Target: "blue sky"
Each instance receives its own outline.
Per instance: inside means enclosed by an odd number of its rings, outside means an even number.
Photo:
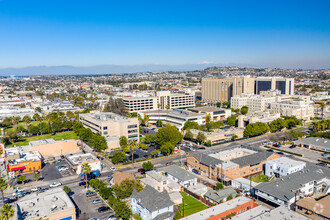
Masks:
[[[330,68],[330,0],[292,1],[269,1],[239,0],[215,1],[155,0],[151,1],[99,0],[55,0],[0,0],[0,68],[48,65],[63,65],[86,66],[106,64],[127,65],[159,64],[172,65],[207,63],[226,65],[233,65],[290,68]]]

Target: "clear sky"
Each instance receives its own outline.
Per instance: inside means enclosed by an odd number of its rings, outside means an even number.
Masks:
[[[260,1],[250,0],[216,0],[212,1],[176,0],[153,0],[149,1],[139,0],[130,1],[120,0],[0,0],[0,68],[48,65],[66,65],[85,66],[106,64],[125,65],[157,64],[176,65],[186,64],[209,63],[228,65],[239,65],[290,68],[330,68],[330,1],[311,0],[307,1],[303,0],[292,1],[288,0],[264,0]]]

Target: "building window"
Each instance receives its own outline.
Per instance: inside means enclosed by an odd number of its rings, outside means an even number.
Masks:
[[[297,205],[298,210],[302,211],[303,210],[302,207],[298,206]]]
[[[106,126],[102,128],[104,129],[102,130],[107,130],[107,126]]]

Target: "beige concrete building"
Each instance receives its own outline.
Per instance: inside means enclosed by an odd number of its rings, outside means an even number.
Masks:
[[[280,113],[282,117],[283,116],[294,116],[298,119],[303,119],[307,121],[309,121],[311,117],[314,117],[314,109],[312,105],[305,104],[305,101],[301,99],[295,99],[297,100],[286,102],[282,102],[270,103],[270,112],[273,113]]]
[[[194,107],[195,105],[195,96],[191,94],[183,93],[171,93],[171,91],[158,91],[155,96],[145,97],[124,97],[123,100],[125,107],[129,112],[133,112],[153,110],[158,110],[182,108]]]
[[[315,199],[307,197],[299,200],[296,204],[295,209],[295,211],[311,219],[316,220],[330,219],[330,211],[329,207],[330,201],[330,197],[329,195],[317,201]]]
[[[231,116],[231,109],[215,108],[217,107],[202,106],[204,107],[197,107],[186,109],[189,111],[201,114],[209,115],[211,120],[211,121],[215,121],[224,120],[230,116]]]
[[[87,154],[80,154],[69,156],[66,157],[69,165],[70,165],[72,169],[76,171],[77,175],[81,173],[81,166],[86,163],[90,165],[91,169],[91,171],[95,171],[97,170],[101,171],[101,164],[100,160],[96,158],[97,157],[89,153],[85,153]]]
[[[103,113],[92,113],[80,114],[80,121],[85,128],[90,128],[93,132],[98,133],[105,137],[113,136],[116,137],[124,136],[130,139],[134,139],[139,140],[139,125],[138,118],[131,118],[108,112]]]
[[[213,131],[211,132],[202,131],[194,129],[190,129],[193,135],[193,138],[196,139],[198,135],[199,132],[203,133],[205,135],[206,139],[205,141],[211,141],[212,144],[214,144],[225,141],[229,141],[232,140],[233,135],[236,135],[238,139],[239,138],[242,138],[244,135],[244,129],[240,128],[236,128],[232,129],[225,130],[221,129],[213,129]]]
[[[64,140],[56,141],[53,139],[42,139],[44,140],[32,141],[28,144],[30,145],[33,151],[38,151],[43,157],[58,156],[81,151],[80,150],[80,148],[78,145],[77,140]]]
[[[252,123],[261,122],[269,125],[271,122],[281,117],[280,113],[270,114],[270,112],[266,112],[268,111],[260,113],[251,115],[239,115],[238,118],[238,128],[245,128],[248,124]]]
[[[65,193],[63,189],[59,187],[60,188],[54,188],[46,191],[42,193],[33,193],[22,198],[17,202],[17,206],[15,206],[15,216],[19,219],[33,220],[46,219],[53,220],[66,219],[75,220],[76,216],[75,207],[68,195]]]
[[[275,102],[276,98],[274,97],[265,97],[260,95],[248,94],[243,94],[240,96],[236,96],[231,98],[231,107],[235,109],[240,109],[244,106],[246,106],[248,107],[248,111],[249,113],[258,112],[262,112],[266,110],[269,106],[270,103]]]
[[[231,97],[235,96],[240,95],[243,93],[254,93],[254,78],[246,77],[239,77],[235,78],[203,78],[202,81],[202,101],[209,103],[226,102],[231,100]]]

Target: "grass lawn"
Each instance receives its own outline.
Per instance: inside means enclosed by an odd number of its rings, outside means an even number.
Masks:
[[[180,192],[184,200],[184,216],[187,216],[205,209],[209,207],[205,205],[205,204],[194,198],[190,196],[189,196],[184,192]],[[180,208],[181,214],[183,214],[183,204],[179,204]]]
[[[18,127],[20,126],[26,129],[27,129],[27,126],[25,122],[19,122],[17,126]],[[30,123],[31,127],[32,125],[36,126],[34,125],[39,125],[39,121],[31,121],[31,125]],[[7,131],[5,132],[11,131],[13,130],[15,126],[14,125],[10,127],[4,130]],[[43,122],[47,122],[45,119]]]
[[[14,144],[8,145],[7,147],[19,146],[28,145],[30,141],[32,141],[44,139],[52,138],[57,141],[57,140],[68,139],[78,139],[78,137],[73,131],[69,131],[69,132],[56,133],[55,135],[50,134],[28,137],[24,138],[23,137],[21,141],[17,142]]]
[[[251,178],[252,181],[258,183],[262,182],[266,182],[269,181],[270,178],[267,176],[263,174],[256,176]]]

